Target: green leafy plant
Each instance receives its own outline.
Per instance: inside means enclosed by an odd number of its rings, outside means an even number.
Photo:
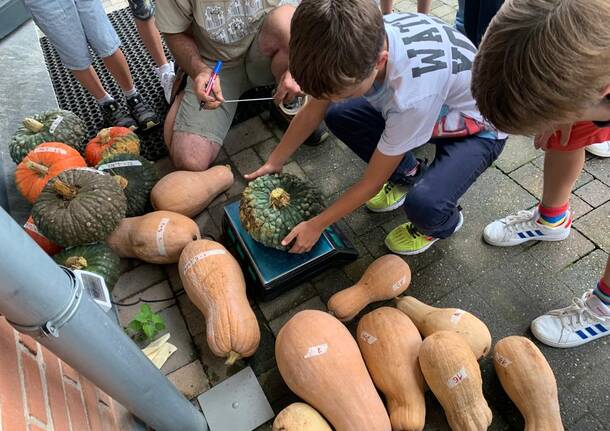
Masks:
[[[139,312],[129,324],[126,328],[133,333],[131,335],[140,340],[151,340],[161,331],[165,329],[165,322],[159,314],[153,312],[148,304],[141,304]]]

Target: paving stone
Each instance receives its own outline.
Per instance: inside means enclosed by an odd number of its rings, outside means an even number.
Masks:
[[[335,268],[330,268],[313,279],[314,286],[324,304],[326,304],[332,295],[339,291],[351,286],[353,283],[341,269]]]
[[[510,177],[539,200],[542,198],[543,186],[543,171],[535,166],[531,163],[528,163],[510,173]]]
[[[309,181],[308,177],[298,164],[298,163],[293,161],[288,163],[283,167],[282,172],[291,174],[296,176],[300,178],[305,181]]]
[[[378,226],[380,226],[394,218],[394,214],[392,212],[380,213],[374,213],[366,209],[365,206],[361,206],[353,212],[344,217],[345,221],[356,234],[357,235],[361,235],[365,234]],[[331,198],[331,201],[336,200]],[[380,241],[383,242],[383,237]]]
[[[202,238],[206,237],[210,237],[216,239],[220,238],[221,234],[220,228],[214,222],[208,210],[205,210],[194,219],[198,226],[199,226],[200,232]]]
[[[121,302],[128,303],[132,303],[140,299],[154,300],[167,298],[171,298],[170,300],[162,302],[156,302],[148,304],[153,312],[157,312],[175,304],[177,302],[173,298],[173,293],[167,281],[162,281],[137,294],[123,299]],[[138,313],[143,302],[129,306],[117,306],[118,316],[122,326],[125,327],[131,322]]]
[[[270,420],[270,421],[258,427],[255,431],[272,431],[272,428],[273,420]]]
[[[290,390],[283,381],[278,369],[275,367],[258,376],[258,379],[269,402],[273,404],[274,402],[291,394]]]
[[[183,313],[184,319],[187,325],[188,330],[192,337],[195,337],[203,333],[205,329],[205,320],[203,314],[198,310],[193,311],[193,312],[186,314]]]
[[[571,431],[607,431],[607,426],[600,421],[590,415],[586,415],[581,418],[568,429]]]
[[[324,303],[316,296],[304,302],[285,313],[281,315],[268,323],[274,335],[276,336],[283,325],[292,317],[300,311],[309,309],[325,311],[326,307]]]
[[[229,156],[233,155],[260,142],[267,140],[273,136],[270,131],[259,117],[254,117],[231,128],[226,136],[223,144],[223,148]]]
[[[502,153],[496,161],[495,165],[504,172],[508,173],[533,160],[541,154],[541,151],[534,148],[533,139],[528,137],[514,135],[509,137],[509,138]]]
[[[266,140],[259,143],[252,147],[263,161],[267,161],[269,157],[272,152],[277,146],[279,142],[276,138],[272,137],[272,138]]]
[[[574,226],[590,240],[607,252],[610,251],[610,235],[607,234],[610,230],[610,201],[595,209],[574,222]]]
[[[211,385],[214,386],[243,369],[246,365],[244,360],[239,360],[232,366],[227,366],[225,363],[226,358],[219,357],[213,354],[209,347],[204,333],[203,333],[193,338],[193,340],[196,346],[202,365]]]
[[[585,170],[591,174],[596,178],[606,185],[610,186],[610,164],[606,159],[600,158],[593,158],[585,161]]]
[[[586,255],[595,249],[595,245],[579,232],[573,228],[569,237],[559,243],[540,241],[529,248],[528,253],[539,258],[545,267],[552,271],[558,271]]]
[[[171,335],[169,342],[177,347],[178,350],[171,356],[160,370],[166,375],[180,368],[197,359],[197,356],[192,339],[188,331],[182,316],[177,306],[173,306],[164,310],[159,313],[165,322],[166,328],[161,335],[169,332]]]
[[[257,351],[252,357],[248,359],[248,363],[252,368],[256,376],[258,376],[276,366],[275,355],[275,337],[265,320],[265,319],[259,309],[254,309],[259,323],[261,338]]]
[[[339,166],[333,171],[329,175],[311,178],[312,182],[325,197],[329,197],[337,193],[342,193],[360,179],[362,173],[361,170],[351,163],[345,163]]]
[[[586,406],[587,409],[597,417],[602,418],[607,418],[608,410],[610,406],[610,391],[608,391],[608,377],[607,370],[610,365],[610,359],[603,362],[599,362],[594,366],[591,367],[587,375],[582,377],[572,388],[572,392],[577,395]],[[581,409],[583,404],[580,404]],[[584,400],[585,396],[587,400]]]
[[[263,162],[255,152],[253,149],[249,148],[231,156],[230,157],[231,160],[236,167],[239,173],[243,176],[252,172],[259,168],[263,163]]]
[[[137,267],[140,261],[135,259],[124,258],[120,258],[120,274],[123,274]]]
[[[597,207],[601,205],[606,201],[610,200],[610,188],[598,180],[593,180],[578,189],[573,193],[580,197],[586,202],[592,206]]]
[[[452,8],[446,5],[441,3],[439,6],[431,10],[431,15],[437,16],[437,17],[441,18],[446,15],[451,15],[455,16],[455,10]]]
[[[183,285],[179,273],[177,264],[169,264],[163,266],[166,276],[173,291],[176,292],[183,290]]]
[[[448,261],[439,260],[420,270],[412,270],[412,278],[411,285],[403,295],[407,295],[412,296],[427,304],[432,304],[451,292],[458,290],[467,286],[465,279]]]
[[[368,267],[374,260],[372,256],[368,254],[361,256],[355,261],[350,263],[343,268],[345,273],[350,280],[355,283],[360,279]]]
[[[185,294],[182,294],[178,296],[178,303],[181,313],[182,311],[183,316],[187,316],[189,314],[196,312],[200,312],[192,302],[189,297]]]
[[[573,194],[572,194],[570,198],[570,211],[571,209],[573,219],[575,220],[590,212],[593,208],[579,197]]]
[[[597,283],[601,277],[608,260],[608,254],[599,249],[597,249],[561,271],[560,276],[567,285],[571,286],[573,291],[580,296],[586,290],[593,288]]]
[[[113,298],[119,301],[133,295],[146,289],[154,284],[158,283],[166,278],[160,266],[149,264],[142,264],[134,269],[121,275],[121,276],[112,291]]]
[[[303,145],[299,149],[293,156],[294,160],[298,163],[306,174],[311,178],[318,178],[336,170],[340,166],[348,162],[350,157],[333,139],[329,139],[320,145],[313,147]]]
[[[565,428],[568,430],[574,429],[574,424],[582,417],[583,413],[590,416],[592,415],[590,407],[584,399],[583,394],[571,390],[565,387],[561,381],[561,379],[558,379],[558,395],[560,407],[561,418]]]
[[[284,313],[315,296],[317,293],[312,284],[308,282],[305,282],[270,301],[258,303],[259,308],[267,321],[270,321],[278,317]]]
[[[210,384],[204,371],[200,361],[196,360],[177,370],[167,375],[168,378],[185,397],[189,400],[195,398],[210,388]]]

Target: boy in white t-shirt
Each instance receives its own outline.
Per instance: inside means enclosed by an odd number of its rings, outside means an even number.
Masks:
[[[409,255],[423,252],[439,239],[447,238],[462,226],[463,218],[457,202],[476,179],[501,154],[506,138],[481,118],[470,91],[471,69],[476,50],[467,38],[439,19],[414,13],[383,15],[371,0],[303,0],[295,12],[291,25],[290,70],[303,91],[314,98],[297,114],[280,143],[263,166],[245,178],[252,179],[265,174],[278,171],[312,131],[325,119],[330,130],[368,164],[362,178],[321,214],[296,226],[283,242],[285,246],[295,240],[290,252],[302,253],[311,249],[325,228],[364,204],[372,211],[383,212],[403,206],[410,221],[395,228],[386,238],[386,244],[392,252]],[[414,157],[410,151],[431,141],[436,147],[436,157],[430,166]]]

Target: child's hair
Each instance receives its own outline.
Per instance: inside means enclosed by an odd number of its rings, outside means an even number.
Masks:
[[[303,0],[294,13],[291,25],[290,54],[289,61],[291,74],[304,92],[318,98],[326,97],[337,94],[350,86],[361,82],[372,73],[384,44],[385,36],[384,24],[381,12],[373,0]]]
[[[500,130],[511,133],[536,134],[551,123],[564,122],[600,100],[602,89],[610,83],[610,0],[507,0],[492,21],[481,44],[473,66],[472,91],[482,115],[492,122]]]

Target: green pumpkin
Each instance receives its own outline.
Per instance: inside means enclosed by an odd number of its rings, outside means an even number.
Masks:
[[[15,133],[9,145],[9,149],[11,157],[15,163],[19,164],[28,153],[41,143],[46,142],[59,142],[64,143],[76,149],[82,153],[84,150],[84,140],[86,129],[84,122],[72,112],[64,110],[51,110],[24,119],[22,125]]]
[[[97,169],[109,174],[115,178],[121,186],[127,199],[127,208],[126,217],[140,216],[144,213],[149,200],[150,191],[155,184],[158,178],[158,174],[154,164],[141,156],[125,153],[120,154],[113,154],[105,158],[97,165]]]
[[[257,241],[267,246],[282,250],[286,249],[281,243],[282,239],[298,224],[319,214],[323,209],[322,199],[318,191],[294,175],[286,174],[273,174],[260,177],[249,183],[242,193],[240,204],[240,220],[247,232]]]
[[[53,257],[56,263],[74,270],[75,269],[87,271],[100,275],[105,279],[108,288],[112,289],[118,280],[120,273],[120,259],[106,244],[100,243],[69,247]]]
[[[126,205],[126,198],[117,181],[112,177],[89,168],[67,170],[50,180],[42,191],[32,209],[32,216],[36,225],[41,233],[52,241],[65,247],[104,241],[109,234],[114,231],[121,219],[125,217]]]

